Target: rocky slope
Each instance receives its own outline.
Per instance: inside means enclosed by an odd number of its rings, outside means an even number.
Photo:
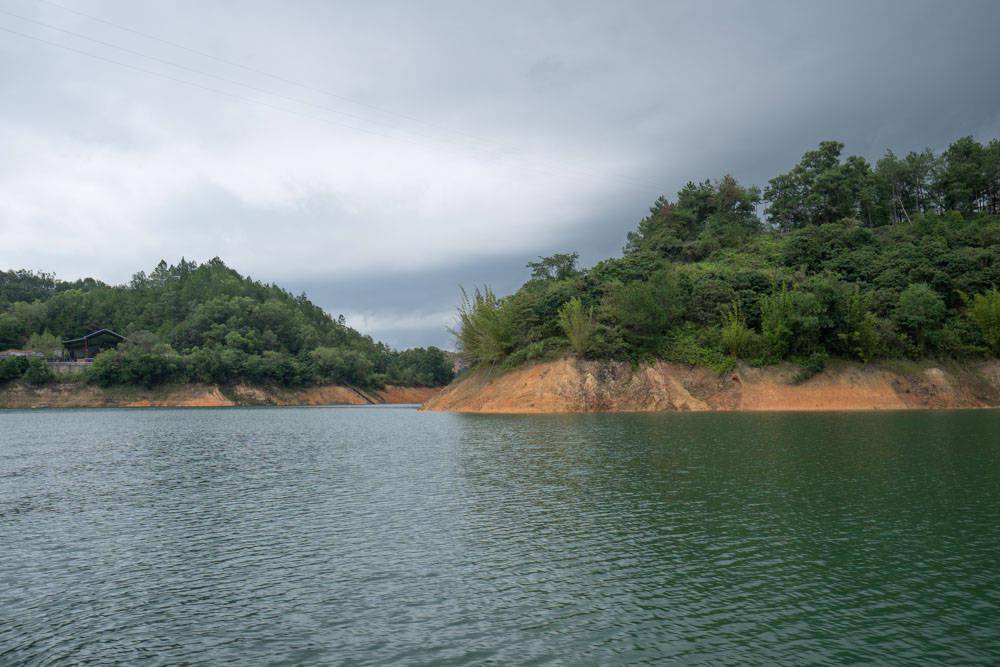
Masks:
[[[387,387],[378,392],[364,392],[345,386],[327,385],[297,389],[271,388],[245,385],[223,388],[214,385],[194,384],[174,385],[150,389],[117,387],[105,389],[80,382],[53,382],[40,387],[35,387],[22,382],[12,382],[0,389],[0,408],[34,408],[57,407],[69,408],[92,407],[224,407],[242,405],[349,405],[423,403],[438,390],[433,388]]]
[[[492,413],[637,412],[681,410],[758,411],[804,410],[874,410],[1000,407],[1000,361],[981,362],[960,366],[952,365],[831,363],[826,371],[798,385],[792,382],[798,368],[789,364],[757,369],[743,365],[721,376],[706,369],[664,362],[633,368],[628,363],[587,361],[568,358],[529,365],[506,373],[478,371],[466,375],[427,401],[424,410]]]

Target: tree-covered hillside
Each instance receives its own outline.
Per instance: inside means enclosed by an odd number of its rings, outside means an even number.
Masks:
[[[500,299],[487,288],[464,295],[456,337],[460,351],[470,363],[513,366],[530,359],[574,352],[584,357],[641,360],[657,358],[727,368],[738,358],[762,365],[789,358],[803,363],[803,377],[822,368],[829,355],[860,360],[929,356],[966,357],[1000,353],[1000,173],[1000,140],[982,144],[969,137],[958,140],[939,156],[927,151],[899,157],[889,152],[873,166],[859,156],[841,157],[843,144],[827,140],[787,173],[775,176],[764,189],[741,185],[732,176],[685,185],[673,201],[661,196],[628,238],[622,257],[605,260],[586,270],[577,269],[575,253],[558,254],[529,264],[531,279],[514,294]]]
[[[186,380],[223,383],[246,381],[294,386],[327,381],[374,389],[385,384],[436,386],[448,383],[452,375],[450,359],[438,348],[395,351],[347,326],[342,317],[336,320],[305,297],[244,277],[216,258],[201,265],[183,260],[170,267],[163,261],[149,274],[137,273],[128,285],[110,286],[91,279],[66,283],[49,274],[22,271],[0,272],[0,348],[25,347],[49,354],[59,348],[59,340],[107,327],[125,335],[130,339],[116,351],[101,353],[95,360],[91,378],[103,384],[154,384],[167,381]]]

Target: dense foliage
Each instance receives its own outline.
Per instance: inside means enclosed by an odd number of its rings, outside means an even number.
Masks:
[[[310,302],[304,295],[295,296],[278,287],[253,281],[214,259],[201,265],[183,260],[173,267],[162,262],[148,275],[140,271],[127,286],[110,286],[91,279],[66,283],[49,274],[22,271],[0,272],[0,348],[25,347],[51,356],[62,338],[75,337],[99,328],[109,328],[127,336],[129,342],[97,356],[90,377],[103,385],[128,384],[154,385],[162,382],[190,380],[221,383],[244,381],[292,386],[328,382],[374,389],[385,384],[436,386],[449,382],[452,375],[450,359],[438,348],[396,351],[361,334]],[[13,362],[3,373],[10,376],[23,362]],[[34,369],[32,378],[42,380],[41,370]],[[20,368],[22,375],[32,369]]]
[[[501,299],[486,289],[463,301],[457,339],[460,350],[469,363],[515,365],[534,358],[573,352],[586,357],[637,360],[659,358],[727,368],[738,358],[761,364],[792,358],[802,364],[801,380],[821,370],[830,356],[868,361],[878,358],[938,356],[963,357],[1000,353],[1000,160],[1000,140],[984,145],[966,136],[938,156],[929,151],[898,157],[890,151],[873,166],[860,156],[841,158],[842,143],[823,141],[787,173],[774,177],[764,189],[743,186],[732,177],[684,185],[673,202],[661,196],[627,239],[623,257],[605,260],[586,270],[577,269],[577,254],[563,253],[528,264],[532,277],[516,293]]]

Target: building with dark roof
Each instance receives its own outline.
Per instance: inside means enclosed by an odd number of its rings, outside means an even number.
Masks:
[[[125,337],[109,329],[103,328],[91,332],[79,338],[64,340],[62,343],[68,357],[73,360],[88,359],[103,351],[116,348],[121,342],[126,341]]]

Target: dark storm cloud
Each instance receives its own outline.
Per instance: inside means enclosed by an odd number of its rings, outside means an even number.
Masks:
[[[626,234],[659,193],[673,194],[685,181],[732,175],[762,185],[822,139],[841,139],[849,152],[875,158],[885,150],[938,149],[965,133],[986,139],[1000,135],[999,39],[1000,5],[994,2],[678,3],[650,2],[448,3],[210,2],[140,3],[62,1],[58,4],[247,66],[237,67],[34,0],[0,0],[0,26],[199,86],[186,85],[0,31],[0,151],[0,263],[119,281],[161,259],[222,257],[241,271],[300,290],[391,344],[449,343],[444,329],[456,303],[457,285],[491,284],[506,293],[525,279],[524,262],[549,252],[579,250],[586,264],[618,251]]]

